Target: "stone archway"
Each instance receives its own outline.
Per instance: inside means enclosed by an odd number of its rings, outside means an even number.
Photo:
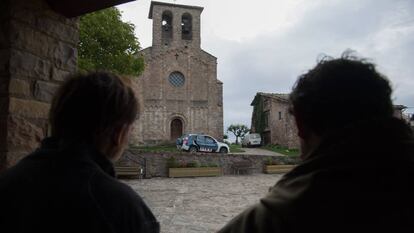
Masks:
[[[183,132],[183,122],[182,120],[178,118],[175,118],[171,121],[170,126],[170,139],[171,141],[175,141],[177,138],[182,136]]]

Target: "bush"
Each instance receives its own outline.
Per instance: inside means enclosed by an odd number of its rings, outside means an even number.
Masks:
[[[175,157],[171,157],[167,159],[167,168],[188,168],[207,167],[219,167],[218,164],[214,163],[207,163],[199,164],[199,162],[197,161],[187,162],[178,162]]]
[[[280,165],[284,164],[282,162],[273,160],[273,158],[271,157],[267,157],[266,162],[265,160],[265,165]]]
[[[301,161],[300,157],[298,156],[285,156],[284,158],[283,156],[281,160],[282,164],[289,165],[295,165],[300,163]]]
[[[295,165],[300,163],[301,161],[300,157],[298,156],[285,156],[281,157],[273,158],[268,156],[264,162],[265,165]]]
[[[215,163],[210,163],[209,162],[208,167],[219,167],[219,165]]]
[[[189,162],[185,165],[188,165],[186,167],[192,168],[199,167],[199,165],[197,161],[193,161],[195,162]]]
[[[176,168],[180,166],[176,159],[174,158],[176,157],[171,157],[167,159],[167,168]]]

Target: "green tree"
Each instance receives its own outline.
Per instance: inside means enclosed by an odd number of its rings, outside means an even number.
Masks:
[[[231,124],[227,129],[227,131],[233,133],[235,135],[236,139],[236,144],[238,144],[238,138],[243,136],[251,130],[245,125],[239,124]]]
[[[119,74],[138,76],[144,69],[144,63],[143,58],[137,55],[140,48],[139,43],[134,34],[134,25],[130,23],[122,22],[121,17],[121,13],[116,7],[110,8],[84,15],[80,19],[79,40],[78,49],[79,53],[78,60],[78,65],[81,70],[107,70]]]

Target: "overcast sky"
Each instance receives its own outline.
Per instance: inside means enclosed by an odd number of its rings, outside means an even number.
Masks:
[[[243,123],[250,127],[252,108],[250,104],[256,92],[288,93],[298,76],[314,66],[319,55],[325,54],[337,57],[346,49],[353,49],[362,57],[370,58],[392,82],[394,103],[414,107],[414,65],[413,61],[414,51],[414,0],[250,0],[176,0],[164,0],[163,2],[201,6],[205,8],[201,16],[201,47],[218,58],[218,77],[224,84],[224,128],[233,123]],[[150,0],[139,0],[134,2],[120,5],[119,9],[123,12],[123,19],[136,25],[136,34],[143,48],[151,46],[152,40],[152,20],[148,19]],[[405,112],[414,113],[414,108],[409,108]]]

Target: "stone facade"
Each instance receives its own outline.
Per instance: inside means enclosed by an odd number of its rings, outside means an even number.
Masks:
[[[153,20],[153,39],[152,46],[140,51],[145,60],[145,71],[140,77],[136,78],[141,113],[135,124],[131,144],[156,144],[175,140],[184,133],[206,133],[220,140],[223,136],[223,112],[222,83],[217,78],[217,58],[206,52],[200,48],[200,16],[203,8],[192,6],[155,2],[151,2],[149,18]]]
[[[58,87],[67,75],[76,71],[77,63],[78,19],[68,19],[52,11],[44,0],[3,0],[0,4],[0,170],[12,165],[37,147],[41,139],[47,135],[48,127],[48,114],[52,97]]]
[[[289,94],[284,94],[264,93],[258,92],[251,104],[254,107],[252,117],[251,132],[260,133],[265,144],[280,145],[289,148],[300,148],[299,138],[297,135],[297,129],[294,116],[289,113]],[[405,120],[408,125],[409,121],[403,111],[407,107],[403,105],[394,105],[394,117]]]
[[[254,107],[252,117],[251,132],[260,133],[265,144],[269,144],[280,145],[289,148],[300,148],[299,139],[297,135],[297,128],[293,116],[289,112],[289,105],[288,94],[278,94],[262,93],[258,92],[251,104]]]

